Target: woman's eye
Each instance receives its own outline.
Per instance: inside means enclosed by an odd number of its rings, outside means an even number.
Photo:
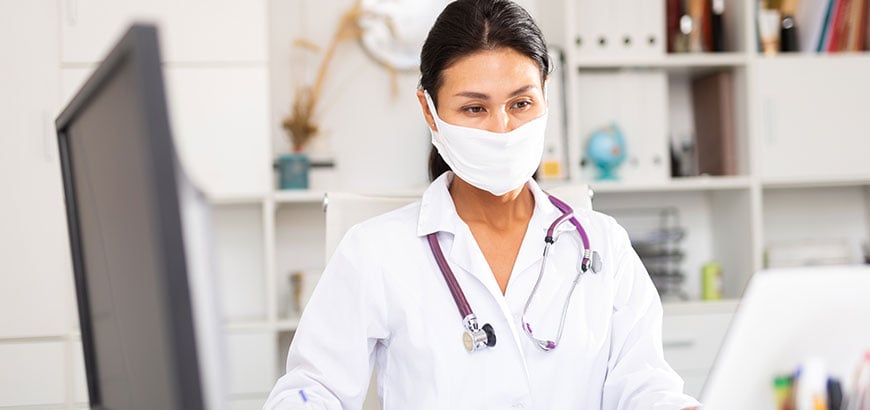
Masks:
[[[469,113],[475,114],[480,113],[484,111],[484,108],[480,106],[472,106],[468,107],[465,107],[464,110],[465,111]]]
[[[523,109],[527,108],[532,105],[531,101],[519,101],[514,104],[514,108]]]

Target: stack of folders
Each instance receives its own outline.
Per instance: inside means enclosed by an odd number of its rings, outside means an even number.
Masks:
[[[670,53],[693,52],[721,52],[727,50],[724,29],[725,10],[726,4],[725,0],[667,0],[666,12],[667,32],[667,49]]]
[[[779,33],[779,51],[797,51],[814,53],[839,52],[858,52],[867,50],[870,45],[870,31],[867,24],[870,19],[870,0],[759,0],[758,14],[759,32],[763,38],[765,32],[776,34],[777,29]],[[780,27],[768,27],[778,23]],[[766,39],[760,38],[762,45]]]
[[[737,170],[736,155],[736,128],[733,76],[732,71],[719,71],[693,78],[691,82],[693,113],[695,132],[696,170],[699,175],[709,175],[716,176],[735,175]]]
[[[665,50],[664,20],[662,3],[658,1],[616,0],[574,0],[576,28],[575,37],[575,49],[578,56],[585,58],[653,57],[664,54]]]

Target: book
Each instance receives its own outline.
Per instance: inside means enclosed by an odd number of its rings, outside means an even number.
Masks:
[[[698,77],[692,80],[691,88],[693,112],[695,127],[695,144],[697,156],[698,174],[719,175],[736,175],[736,141],[734,88],[733,73],[729,71],[721,71]]]
[[[864,42],[866,21],[865,20],[866,14],[867,0],[852,0],[850,11],[848,33],[848,38],[846,44],[846,50],[852,52],[862,51],[864,47]]]
[[[816,52],[824,52],[826,49],[827,41],[830,36],[832,15],[835,9],[835,4],[840,0],[828,0],[827,7],[822,24],[822,29],[816,44]]]
[[[725,36],[724,29],[725,0],[712,0],[710,7],[711,12],[709,25],[711,33],[711,51],[718,52],[722,52],[726,51]]]
[[[677,39],[681,36],[680,27],[680,20],[684,13],[683,0],[667,0],[666,7],[667,53],[684,52],[678,44],[679,40]]]
[[[816,52],[819,42],[823,35],[825,20],[831,0],[805,0],[798,1],[795,13],[795,24],[797,29],[799,50],[803,52]]]
[[[845,35],[845,26],[848,19],[847,17],[850,0],[836,0],[831,20],[829,21],[830,27],[829,31],[830,35],[827,40],[825,47],[825,51],[830,52],[842,51],[842,42]]]

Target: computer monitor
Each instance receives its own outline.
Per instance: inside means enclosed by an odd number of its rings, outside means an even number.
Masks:
[[[224,388],[223,351],[211,256],[209,207],[203,196],[188,180],[177,159],[168,120],[157,31],[153,26],[135,25],[130,28],[61,113],[56,122],[83,349],[91,409],[223,409]]]
[[[823,360],[830,375],[841,378],[843,383],[848,386],[865,351],[870,348],[870,327],[867,322],[870,311],[870,266],[839,266],[833,267],[794,268],[763,271],[753,276],[739,305],[703,391],[701,400],[705,410],[750,410],[775,408],[774,381],[775,376],[790,374],[809,358],[818,358]]]

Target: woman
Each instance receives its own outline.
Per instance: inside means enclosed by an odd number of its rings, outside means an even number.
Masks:
[[[587,210],[576,210],[576,227],[566,207],[543,192],[531,178],[541,159],[547,110],[545,85],[550,63],[541,32],[526,11],[508,0],[459,0],[446,7],[432,28],[422,50],[419,101],[436,149],[429,161],[433,181],[421,201],[353,227],[338,247],[307,306],[289,352],[286,375],[279,379],[264,408],[361,408],[373,366],[377,368],[379,393],[386,409],[600,409],[684,409],[699,404],[682,393],[682,379],[663,361],[661,341],[661,303],[624,230],[612,218]],[[557,238],[545,255],[545,236]],[[547,231],[555,220],[567,222]]]

